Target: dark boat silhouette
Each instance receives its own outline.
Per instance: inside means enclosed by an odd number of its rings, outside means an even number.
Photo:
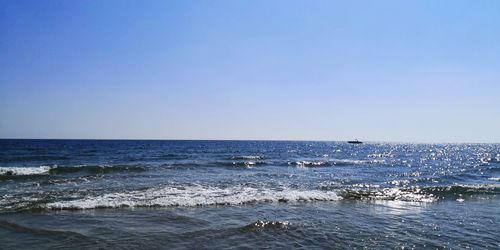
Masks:
[[[356,139],[357,140],[352,140],[346,142],[353,144],[362,144],[362,142]]]

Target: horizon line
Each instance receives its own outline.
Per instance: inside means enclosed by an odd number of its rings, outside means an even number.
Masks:
[[[249,141],[290,142],[346,142],[353,139],[342,140],[310,139],[185,139],[187,138],[181,139],[149,138],[4,138],[0,137],[0,140],[61,140],[75,140],[98,141]],[[500,144],[500,142],[434,142],[412,141],[390,141],[368,140],[360,140],[361,142],[366,143],[375,143],[398,144]]]

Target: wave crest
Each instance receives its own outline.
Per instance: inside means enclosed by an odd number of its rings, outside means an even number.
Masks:
[[[253,155],[243,155],[241,156],[233,156],[229,159],[236,160],[261,160],[265,158],[263,156]]]
[[[131,172],[146,171],[148,167],[137,165],[88,165],[66,166],[59,166],[55,165],[53,166],[25,167],[0,167],[0,179],[6,179],[31,178],[42,177],[50,175],[61,175],[77,173],[82,173],[92,175],[106,174],[116,172]]]
[[[242,167],[251,168],[255,166],[258,166],[267,165],[268,163],[264,161],[234,161],[232,162],[224,162],[218,163],[216,164],[228,167]]]
[[[48,166],[40,166],[38,167],[0,167],[0,176],[13,176],[38,175],[44,175],[49,174],[52,167]]]
[[[338,194],[345,199],[366,200],[393,200],[417,202],[433,202],[442,199],[460,199],[468,197],[472,197],[482,195],[495,195],[500,194],[500,185],[454,185],[452,186],[439,186],[419,187],[397,188],[387,188],[365,189],[345,189]]]
[[[280,191],[247,187],[235,187],[227,188],[195,186],[190,186],[186,187],[173,187],[153,188],[140,191],[135,191],[120,193],[105,194],[100,196],[91,196],[80,199],[48,203],[46,208],[55,209],[72,210],[104,208],[137,207],[162,207],[179,206],[186,207],[228,205],[240,205],[264,202],[300,202],[323,201],[332,201],[341,199],[333,192],[327,192],[316,190],[301,190],[285,189]]]
[[[287,165],[291,165],[299,167],[321,167],[342,166],[356,165],[367,164],[382,164],[386,162],[383,160],[359,160],[343,159],[339,159],[337,160],[311,160],[289,161]]]

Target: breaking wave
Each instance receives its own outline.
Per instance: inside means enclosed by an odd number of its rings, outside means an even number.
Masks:
[[[342,166],[356,165],[367,164],[382,164],[386,162],[383,160],[354,160],[344,159],[340,159],[338,160],[311,160],[289,161],[287,165],[291,165],[299,167],[321,167]]]
[[[375,200],[417,202],[429,203],[444,200],[457,201],[461,202],[472,198],[494,196],[500,194],[500,185],[462,186],[458,185],[452,186],[441,186],[402,188],[383,188],[375,186],[342,188],[331,190],[308,190],[292,188],[284,188],[274,189],[243,186],[221,187],[196,185],[192,186],[167,186],[123,192],[116,192],[101,194],[97,193],[87,194],[78,192],[62,193],[41,193],[26,194],[21,196],[11,195],[0,198],[0,211],[15,211],[39,209],[62,210],[80,210],[110,208],[157,207],[187,207],[210,206],[227,206],[250,205],[260,203],[287,203],[322,202],[346,200]],[[262,224],[264,227],[273,225]]]
[[[262,156],[246,155],[242,155],[244,156],[233,156],[229,159],[236,160],[261,160],[265,158]]]
[[[258,166],[267,165],[268,163],[264,161],[233,161],[231,162],[218,162],[214,164],[216,165],[220,165],[228,167],[240,167],[253,168],[251,167]]]
[[[50,175],[65,174],[73,173],[82,172],[90,174],[102,174],[114,172],[142,171],[147,171],[147,167],[136,165],[78,165],[76,166],[50,166],[28,167],[0,167],[0,177],[4,177],[27,176]]]
[[[0,176],[16,176],[35,175],[44,175],[49,174],[52,167],[48,166],[40,166],[38,167],[0,167]]]
[[[99,196],[91,196],[80,199],[48,203],[46,207],[50,209],[77,210],[103,208],[138,207],[161,207],[180,206],[184,207],[230,205],[240,205],[265,202],[300,202],[323,201],[332,201],[340,199],[335,192],[327,192],[316,190],[298,190],[286,189],[279,191],[278,190],[260,189],[248,187],[234,187],[225,189],[217,187],[187,186],[189,187],[172,187],[152,188],[140,191],[135,191],[120,193],[112,193]]]
[[[304,190],[287,188],[280,190],[262,189],[238,186],[229,188],[194,186],[153,188],[145,190],[106,194],[99,196],[90,196],[80,199],[54,202],[47,204],[47,208],[54,209],[86,209],[132,207],[164,207],[179,206],[184,207],[207,206],[241,205],[257,203],[309,202],[318,201],[335,201],[343,199],[366,200],[391,200],[415,202],[432,202],[442,199],[468,197],[476,195],[495,195],[500,193],[500,187],[495,185],[491,186],[457,186],[401,188],[348,189],[331,191],[319,190]]]

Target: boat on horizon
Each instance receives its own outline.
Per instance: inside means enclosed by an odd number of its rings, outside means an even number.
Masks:
[[[347,141],[347,143],[356,144],[361,144],[364,142],[357,140],[359,139],[357,139],[353,140]]]

